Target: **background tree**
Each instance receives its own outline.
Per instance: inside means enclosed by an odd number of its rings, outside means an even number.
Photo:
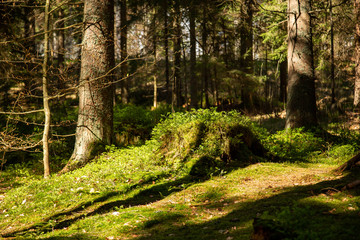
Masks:
[[[43,71],[42,81],[43,99],[44,110],[45,118],[45,122],[43,134],[43,152],[44,174],[45,179],[50,176],[49,150],[50,129],[51,119],[51,113],[49,104],[48,81],[48,69],[49,47],[49,34],[50,36],[49,30],[50,4],[50,0],[46,0],[45,6],[44,29],[44,56],[42,69]]]
[[[196,22],[195,20],[196,16],[196,10],[198,5],[196,5],[195,1],[190,1],[190,4],[188,9],[189,13],[189,25],[190,31],[189,29],[190,39],[190,105],[193,109],[198,107],[198,87],[196,75]]]
[[[355,33],[355,57],[354,55],[355,61],[355,77],[354,98],[354,105],[357,109],[358,108],[360,103],[360,2],[359,0],[355,0],[354,3],[354,12],[356,28]]]
[[[117,1],[117,21],[115,41],[117,48],[116,56],[117,68],[112,71],[119,82],[129,81],[127,103],[149,108],[155,104],[166,110],[171,104],[171,92],[174,87],[174,105],[180,108],[217,106],[221,110],[237,109],[249,114],[277,112],[283,110],[286,97],[287,54],[286,8],[288,0],[266,0],[261,2],[244,0],[228,1],[213,0],[206,2],[198,0],[186,1],[153,1],[128,0],[126,7],[120,7],[120,1]],[[42,65],[45,55],[43,37],[44,18],[43,7],[45,2],[29,0],[10,5],[2,2],[0,30],[1,42],[1,53],[0,72],[3,83],[0,87],[1,94],[0,99],[4,112],[32,111],[43,107],[42,76]],[[50,102],[49,106],[53,110],[51,132],[55,147],[50,147],[50,153],[58,160],[60,155],[70,158],[72,151],[67,147],[62,148],[57,145],[69,146],[74,144],[75,123],[77,116],[78,98],[72,93],[87,84],[79,84],[80,64],[80,43],[86,36],[81,34],[83,4],[75,1],[52,0],[50,24],[51,38],[49,42],[50,55],[48,63],[48,85]],[[353,63],[355,24],[353,20],[354,2],[338,0],[313,1],[312,19],[313,59],[314,65],[312,83],[315,79],[317,104],[321,115],[331,109],[332,95],[336,94],[336,104],[345,109],[353,104],[355,68]],[[32,146],[38,143],[43,132],[45,116],[37,112],[26,116],[18,115],[3,119],[2,129],[12,139],[32,133],[33,144],[23,145]],[[307,99],[291,93],[293,97],[288,101],[289,119],[291,119],[290,109],[296,109],[300,104],[293,99]],[[294,69],[289,79],[305,79],[305,75]],[[301,52],[308,38],[302,44],[298,35],[294,50]],[[106,75],[101,68],[97,76],[88,78],[108,81],[99,76]],[[126,43],[126,54],[121,59],[121,48],[125,48],[121,42]],[[303,112],[312,115],[315,110],[302,108]],[[23,157],[17,159],[26,159],[31,153],[21,153]],[[120,104],[114,109],[118,111],[127,106]],[[298,14],[299,18],[297,24],[302,21],[303,14]],[[296,90],[296,94],[304,94],[303,90]],[[91,91],[102,88],[90,86]],[[126,17],[121,26],[121,15]],[[126,33],[126,41],[121,38]],[[70,119],[71,124],[63,124]],[[42,150],[37,146],[36,151]],[[71,137],[65,139],[63,135]]]
[[[122,103],[126,104],[127,102],[128,104],[129,92],[129,88],[128,69],[128,65],[127,60],[128,56],[127,47],[128,23],[127,14],[127,1],[125,0],[120,0],[120,50],[121,72],[120,77],[121,95]]]

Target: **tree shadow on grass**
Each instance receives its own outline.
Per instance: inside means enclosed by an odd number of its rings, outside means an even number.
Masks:
[[[33,234],[40,233],[47,233],[57,229],[61,229],[69,227],[75,222],[81,219],[98,214],[103,214],[109,212],[116,207],[127,208],[135,206],[146,205],[160,200],[173,193],[183,190],[185,185],[188,186],[208,179],[204,178],[200,179],[189,176],[183,178],[153,186],[149,184],[136,184],[130,187],[127,191],[123,192],[118,191],[110,192],[91,201],[82,204],[70,210],[55,214],[45,219],[41,222],[36,223],[23,229],[3,234],[0,235],[5,238],[12,238],[18,236],[25,236],[29,233]],[[128,199],[111,201],[110,199],[143,187],[147,189],[142,190],[134,196]],[[100,205],[92,209],[96,204]]]
[[[349,175],[337,180],[325,181],[312,185],[291,187],[285,192],[266,198],[253,201],[239,202],[235,199],[231,198],[225,200],[227,203],[235,205],[235,210],[222,217],[199,224],[188,224],[179,227],[171,224],[161,226],[161,230],[155,227],[150,229],[144,229],[148,232],[144,236],[135,238],[137,240],[145,240],[152,239],[157,240],[168,239],[177,240],[184,239],[191,240],[212,239],[216,240],[237,239],[250,239],[252,232],[252,220],[264,212],[276,212],[289,206],[290,216],[293,214],[290,225],[294,227],[295,234],[300,232],[307,238],[298,238],[301,239],[328,239],[332,240],[347,239],[358,239],[358,229],[360,229],[360,224],[358,211],[346,211],[339,213],[333,213],[331,204],[325,205],[319,202],[301,202],[302,199],[321,194],[327,189],[331,189],[335,186],[343,186],[354,179],[358,179],[360,173]],[[220,203],[214,203],[206,206],[206,208],[218,208]],[[286,221],[289,215],[278,215],[279,220]],[[359,196],[360,191],[350,193]]]
[[[77,234],[73,234],[69,236],[57,236],[46,238],[44,239],[49,240],[98,240],[103,239],[105,238],[101,238],[87,234],[83,233],[79,234],[78,232]],[[32,240],[35,238],[20,238],[22,239]]]

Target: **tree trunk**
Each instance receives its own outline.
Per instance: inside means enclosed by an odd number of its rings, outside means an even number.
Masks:
[[[127,51],[127,31],[128,27],[127,18],[127,0],[121,0],[120,10],[121,26],[120,50],[121,66],[121,93],[122,103],[126,104],[128,103],[129,93],[129,84],[128,73],[127,56],[128,58]]]
[[[174,78],[173,91],[173,95],[172,102],[173,106],[180,107],[182,103],[181,100],[181,79],[180,75],[181,67],[181,20],[180,5],[179,0],[175,0],[175,20],[174,25],[175,23],[174,29],[175,27],[174,46],[174,54],[175,58],[174,67]]]
[[[334,30],[333,13],[333,9],[332,0],[330,0],[330,22],[331,20],[330,27],[330,36],[331,54],[331,103],[334,104],[335,104],[335,69],[334,50]]]
[[[84,11],[84,29],[82,46],[81,67],[79,90],[79,108],[78,121],[76,135],[75,149],[69,162],[61,172],[70,171],[85,164],[87,162],[102,150],[100,147],[112,143],[113,124],[113,97],[112,74],[110,71],[114,66],[114,48],[113,35],[114,27],[113,23],[114,19],[114,4],[113,0],[85,0]]]
[[[240,55],[240,69],[245,73],[249,74],[253,74],[253,30],[252,25],[253,17],[252,0],[246,0],[244,5],[245,9],[243,10],[244,14],[244,18],[240,32],[241,38]],[[244,108],[247,109],[247,108],[251,109],[253,105],[252,100],[251,94],[242,88],[241,93],[241,99],[244,105]]]
[[[63,28],[65,27],[64,11],[62,7],[60,7],[60,9],[58,11],[58,18],[59,24],[56,26],[61,30],[58,30],[57,36],[58,50],[57,48],[58,54],[58,65],[59,67],[63,65],[65,54],[65,36]],[[57,5],[60,5],[62,2],[62,0],[57,0]]]
[[[170,84],[170,77],[169,54],[169,28],[168,9],[168,5],[167,0],[165,0],[164,3],[164,38],[165,58],[165,71],[166,91],[166,100],[169,105],[171,103]]]
[[[226,25],[224,17],[221,22],[221,25],[223,33],[223,39],[222,37],[224,49],[223,52],[223,56],[226,70],[227,69],[229,69],[228,56],[227,39],[227,34],[226,34],[227,32]]]
[[[354,6],[355,16],[356,31],[355,32],[355,82],[354,101],[354,105],[357,109],[360,105],[360,0],[355,0]]]
[[[263,68],[265,68],[264,72],[265,82],[265,96],[268,100],[268,98],[272,98],[270,91],[270,79],[269,79],[267,74],[268,72],[268,47],[266,43],[265,45],[265,60],[264,58],[265,62],[265,67]]]
[[[313,57],[312,42],[311,19],[310,13],[311,9],[311,4],[310,0],[289,0],[288,10],[289,14],[288,25],[288,90],[286,114],[286,128],[309,127],[317,125],[316,110],[315,87],[314,74]]]
[[[198,94],[197,89],[198,91],[198,86],[196,76],[196,32],[195,27],[196,29],[195,20],[195,12],[194,5],[193,5],[189,7],[190,29],[190,99],[190,104],[191,108],[197,108],[198,106]]]
[[[280,92],[279,97],[280,95],[279,101],[285,104],[287,100],[287,59],[281,62],[280,63],[280,77],[279,75],[280,81]]]
[[[44,177],[47,178],[50,176],[49,152],[50,125],[51,123],[51,114],[49,105],[48,86],[48,68],[49,46],[49,16],[50,0],[46,0],[45,8],[44,27],[44,56],[42,68],[43,72],[42,80],[43,96],[43,101],[45,117],[45,122],[43,136],[43,155],[44,173]]]
[[[157,66],[157,42],[156,23],[156,16],[157,12],[155,7],[154,9],[153,16],[152,32],[153,30],[153,45],[154,63],[154,71],[153,76],[154,84],[153,82],[154,90],[154,95],[153,104],[153,108],[156,109],[158,104],[157,101],[158,90],[157,85],[157,72],[156,74]]]
[[[208,87],[209,83],[209,76],[208,65],[209,59],[208,61],[207,42],[208,32],[206,22],[207,24],[207,12],[206,5],[204,5],[203,8],[203,13],[202,32],[202,51],[203,49],[202,63],[203,73],[202,71],[203,83],[203,90],[205,98],[205,108],[208,108],[210,104],[209,103],[209,91]]]
[[[253,45],[253,30],[252,25],[253,17],[252,2],[251,0],[247,0],[245,3],[244,18],[240,32],[241,38],[240,56],[241,58],[241,67],[245,73],[253,73],[253,55],[252,51]]]
[[[114,52],[115,56],[114,56],[116,64],[119,64],[121,60],[121,9],[120,11],[121,5],[121,1],[123,0],[114,0]],[[115,72],[116,76],[114,79],[115,83],[113,88],[114,92],[114,104],[116,104],[122,101],[121,96],[122,86],[121,71],[121,67],[118,67]]]
[[[36,48],[34,36],[35,34],[35,16],[34,11],[31,7],[27,7],[25,8],[24,9],[24,23],[25,41],[24,45],[25,47],[28,51],[27,53],[29,58],[35,58],[36,56]],[[28,6],[33,6],[33,0],[26,1]]]

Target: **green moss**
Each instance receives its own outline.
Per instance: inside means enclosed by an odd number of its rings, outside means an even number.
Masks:
[[[264,156],[266,151],[262,146],[256,135],[257,131],[251,121],[237,112],[218,112],[214,109],[210,110],[199,109],[184,113],[176,113],[171,115],[155,127],[153,133],[153,139],[161,142],[161,146],[157,154],[166,165],[171,165],[187,174],[204,177],[219,173],[224,170],[226,165],[235,162],[249,163],[257,156]]]

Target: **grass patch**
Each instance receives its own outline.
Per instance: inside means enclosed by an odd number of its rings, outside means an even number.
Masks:
[[[359,192],[355,190],[345,192],[329,191],[360,177],[360,173],[355,171],[343,176],[333,175],[331,171],[337,164],[353,154],[356,148],[347,142],[330,143],[300,129],[292,132],[279,132],[271,134],[236,112],[220,113],[213,110],[199,110],[195,112],[174,114],[156,126],[151,139],[143,145],[119,149],[111,146],[97,160],[78,170],[61,176],[52,176],[48,181],[34,176],[30,166],[17,165],[2,173],[2,182],[13,188],[3,190],[0,206],[0,231],[3,236],[28,239],[222,239],[249,239],[252,232],[253,219],[258,216],[294,233],[297,239],[351,239],[357,236],[355,219],[359,214]],[[256,148],[261,142],[271,154],[283,154],[280,162],[272,162],[265,156],[257,156]]]

